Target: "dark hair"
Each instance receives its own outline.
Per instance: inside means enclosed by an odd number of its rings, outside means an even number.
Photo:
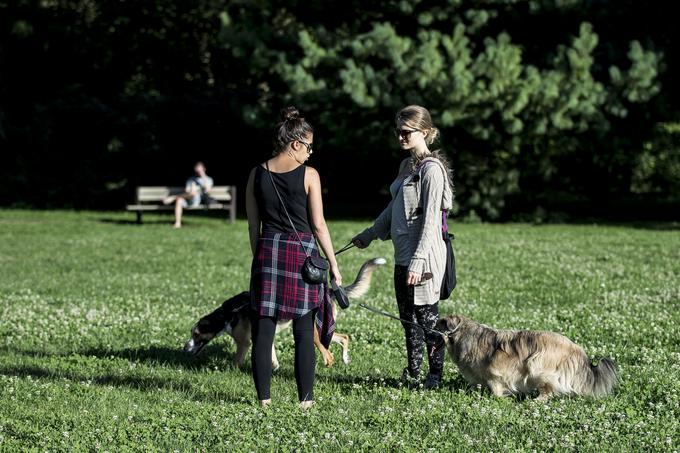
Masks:
[[[277,124],[273,140],[274,154],[278,154],[291,142],[297,140],[304,140],[307,135],[313,133],[313,128],[304,118],[300,117],[299,111],[293,105],[280,110],[280,123]]]

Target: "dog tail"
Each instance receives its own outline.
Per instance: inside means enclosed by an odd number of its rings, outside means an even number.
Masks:
[[[385,264],[386,264],[386,260],[382,258],[374,258],[365,262],[360,269],[354,282],[346,287],[345,288],[348,298],[356,298],[361,297],[367,293],[372,279],[372,274],[376,268]]]
[[[585,371],[587,375],[583,387],[583,393],[588,395],[597,396],[603,396],[612,392],[618,382],[618,368],[616,364],[613,360],[606,358],[602,358],[597,365],[590,363],[586,364],[589,368]]]

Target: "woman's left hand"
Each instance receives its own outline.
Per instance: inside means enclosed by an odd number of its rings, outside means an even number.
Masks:
[[[407,285],[417,285],[420,283],[422,279],[422,275],[418,274],[414,272],[409,272],[407,276]]]
[[[342,277],[338,266],[337,265],[335,266],[331,266],[330,273],[331,271],[331,278],[334,279],[337,285],[340,286],[342,285]]]

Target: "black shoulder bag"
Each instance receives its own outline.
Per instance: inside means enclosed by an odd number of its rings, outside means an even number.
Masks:
[[[440,294],[440,300],[448,299],[455,288],[457,283],[455,262],[455,258],[451,242],[455,235],[448,233],[447,215],[446,211],[442,211],[442,234],[446,249],[446,260],[444,274]]]
[[[267,163],[265,163],[266,168],[276,194],[287,217],[294,233],[304,252],[306,257],[301,270],[301,274],[304,281],[309,284],[320,284],[327,281],[327,272],[329,269],[329,264],[327,260],[321,257],[315,257],[310,255],[302,242],[277,188],[276,184]]]

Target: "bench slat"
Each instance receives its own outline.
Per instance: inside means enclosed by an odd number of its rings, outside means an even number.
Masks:
[[[232,197],[231,191],[231,187],[227,186],[214,186],[210,192],[209,196],[216,200],[221,201],[231,201]]]
[[[141,202],[148,201],[161,201],[165,198],[170,195],[177,195],[183,193],[184,188],[180,187],[158,187],[149,186],[145,187],[137,187],[137,200]]]
[[[137,188],[137,202],[159,202],[171,195],[178,195],[184,193],[184,187],[172,186],[168,187],[162,186],[142,186]],[[218,201],[232,201],[231,186],[214,186],[210,193],[211,197]]]
[[[126,205],[126,210],[131,211],[170,211],[174,210],[174,205],[141,204],[136,204],[132,205]],[[211,210],[216,209],[225,209],[228,207],[221,203],[214,203],[207,206],[203,204],[196,206],[189,206],[183,209],[188,210],[196,210],[207,209]]]

